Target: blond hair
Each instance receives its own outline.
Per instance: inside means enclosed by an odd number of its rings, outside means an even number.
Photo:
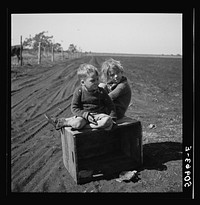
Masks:
[[[78,69],[77,71],[77,75],[80,80],[87,78],[89,76],[94,73],[98,76],[99,75],[98,70],[97,68],[90,64],[83,63],[85,64],[81,64]]]
[[[123,74],[124,70],[124,69],[120,62],[120,61],[115,60],[111,58],[107,59],[102,65],[101,70],[101,79],[103,82],[107,82],[109,78],[108,73],[109,70],[112,69],[119,71],[117,72],[122,72]]]

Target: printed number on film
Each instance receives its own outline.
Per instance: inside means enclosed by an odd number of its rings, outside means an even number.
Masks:
[[[184,187],[190,187],[192,185],[191,178],[191,170],[190,172],[191,167],[190,163],[191,163],[190,155],[189,151],[191,150],[192,146],[186,146],[185,149],[186,154],[187,158],[186,156],[185,161],[186,165],[185,165],[184,169],[186,169],[186,171],[184,171],[185,176],[184,179]]]

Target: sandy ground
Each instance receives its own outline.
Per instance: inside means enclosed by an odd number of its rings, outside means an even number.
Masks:
[[[47,112],[51,115],[59,117],[67,117],[71,116],[70,107],[73,91],[79,84],[76,75],[76,70],[81,63],[90,62],[98,68],[107,56],[90,56],[77,59],[66,59],[62,61],[51,63],[44,63],[40,65],[27,63],[21,67],[13,66],[11,72],[11,191],[16,192],[126,192],[182,192],[182,58],[124,57],[117,56],[115,59],[120,60],[126,71],[125,75],[128,77],[132,91],[132,97],[131,104],[127,112],[127,116],[141,121],[143,132],[143,141],[144,163],[142,169],[138,170],[138,175],[132,181],[126,182],[118,182],[114,179],[107,180],[103,179],[85,184],[81,185],[76,185],[64,166],[62,156],[62,151],[60,133],[54,130],[52,126],[46,121],[43,114]],[[148,127],[151,124],[156,125],[152,128]]]

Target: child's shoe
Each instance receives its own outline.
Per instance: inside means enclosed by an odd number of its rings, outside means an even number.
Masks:
[[[104,130],[109,131],[112,129],[113,125],[113,121],[111,121],[110,125],[105,128],[104,129]]]
[[[54,117],[49,116],[48,114],[44,114],[44,115],[50,124],[52,124],[56,130],[58,130],[62,128],[63,126],[64,128],[64,125],[63,120],[58,119]]]

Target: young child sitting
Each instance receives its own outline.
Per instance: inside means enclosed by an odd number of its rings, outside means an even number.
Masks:
[[[124,117],[125,113],[126,112],[131,100],[131,90],[126,77],[123,75],[124,71],[123,67],[120,62],[111,58],[110,58],[103,63],[101,69],[101,78],[103,82],[99,84],[99,86],[104,88],[105,89],[115,105],[117,117],[117,119],[122,119],[120,118]]]
[[[80,81],[81,85],[75,89],[72,100],[71,105],[71,111],[75,117],[65,118],[61,118],[59,119],[53,118],[46,114],[45,116],[51,124],[52,123],[57,130],[61,128],[66,126],[70,126],[75,129],[90,128],[101,128],[107,130],[112,129],[113,123],[116,119],[115,107],[112,101],[104,89],[100,87],[98,87],[99,83],[99,76],[97,68],[89,64],[83,64],[78,68],[77,75]]]

